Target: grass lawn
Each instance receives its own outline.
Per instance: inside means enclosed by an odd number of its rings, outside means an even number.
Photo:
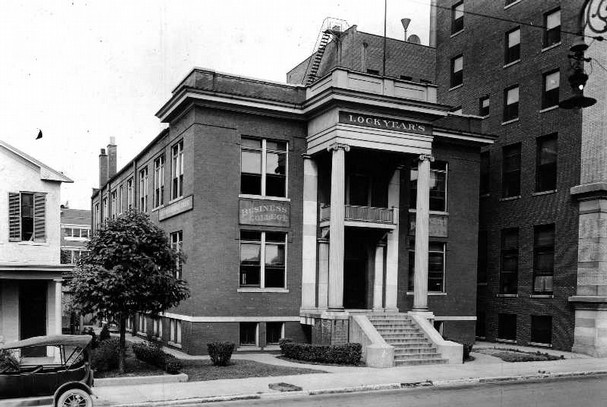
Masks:
[[[526,352],[513,349],[506,349],[494,348],[492,349],[483,349],[475,350],[475,352],[481,353],[497,357],[501,359],[506,362],[521,362],[542,361],[561,360],[562,358],[558,356],[551,355],[547,353],[543,353],[539,351],[535,352]]]

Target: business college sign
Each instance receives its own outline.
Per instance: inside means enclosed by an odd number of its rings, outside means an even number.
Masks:
[[[428,135],[432,135],[432,126],[422,123],[408,121],[361,114],[339,111],[339,122],[354,125],[379,129]]]
[[[256,200],[252,199],[240,199],[239,212],[239,223],[243,225],[267,226],[290,227],[290,205],[288,202]]]

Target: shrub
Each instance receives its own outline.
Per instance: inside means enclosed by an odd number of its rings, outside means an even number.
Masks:
[[[111,338],[99,343],[98,347],[95,350],[92,359],[92,363],[93,369],[100,372],[109,371],[117,368],[119,363],[120,348],[119,345],[119,339],[115,338]]]
[[[174,356],[166,353],[155,343],[139,343],[137,344],[133,344],[132,348],[135,355],[138,359],[162,369],[170,374],[178,374],[182,367],[181,361]]]
[[[315,345],[289,342],[285,341],[280,344],[282,355],[290,359],[312,362],[339,364],[346,364],[355,365],[359,363],[362,356],[362,346],[358,343],[349,343],[341,345]]]
[[[471,343],[463,343],[463,361],[465,361],[469,359],[470,358],[470,354],[473,348],[473,344]]]
[[[108,324],[104,324],[101,331],[100,330],[99,339],[100,342],[103,341],[110,339],[111,337],[109,329]]]
[[[225,366],[229,365],[233,351],[235,347],[235,344],[231,342],[213,342],[207,344],[207,349],[213,365],[218,366]]]
[[[92,327],[88,327],[83,329],[82,332],[83,335],[90,335],[92,338],[91,344],[91,348],[94,349],[98,346],[98,339],[96,334],[93,328]]]

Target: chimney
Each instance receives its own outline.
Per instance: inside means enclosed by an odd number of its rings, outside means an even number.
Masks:
[[[437,22],[437,0],[431,0],[429,31],[429,47],[436,48],[437,36],[437,26],[436,28]]]
[[[101,189],[104,187],[108,180],[108,157],[105,149],[101,149],[101,151],[99,157],[99,188]]]
[[[110,137],[110,142],[107,147],[108,158],[107,171],[107,180],[111,179],[117,172],[117,147],[115,143],[115,137]]]

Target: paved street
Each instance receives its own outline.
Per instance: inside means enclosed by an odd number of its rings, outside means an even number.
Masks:
[[[211,405],[228,407],[251,406],[336,407],[369,406],[394,407],[398,406],[417,407],[435,407],[439,406],[462,407],[498,406],[503,407],[544,407],[566,406],[605,407],[607,403],[607,375],[598,377],[549,380],[534,382],[482,385],[453,388],[426,388],[410,390],[399,390],[344,394],[305,396],[300,398],[271,400],[266,398],[259,400],[249,400],[215,403]]]

